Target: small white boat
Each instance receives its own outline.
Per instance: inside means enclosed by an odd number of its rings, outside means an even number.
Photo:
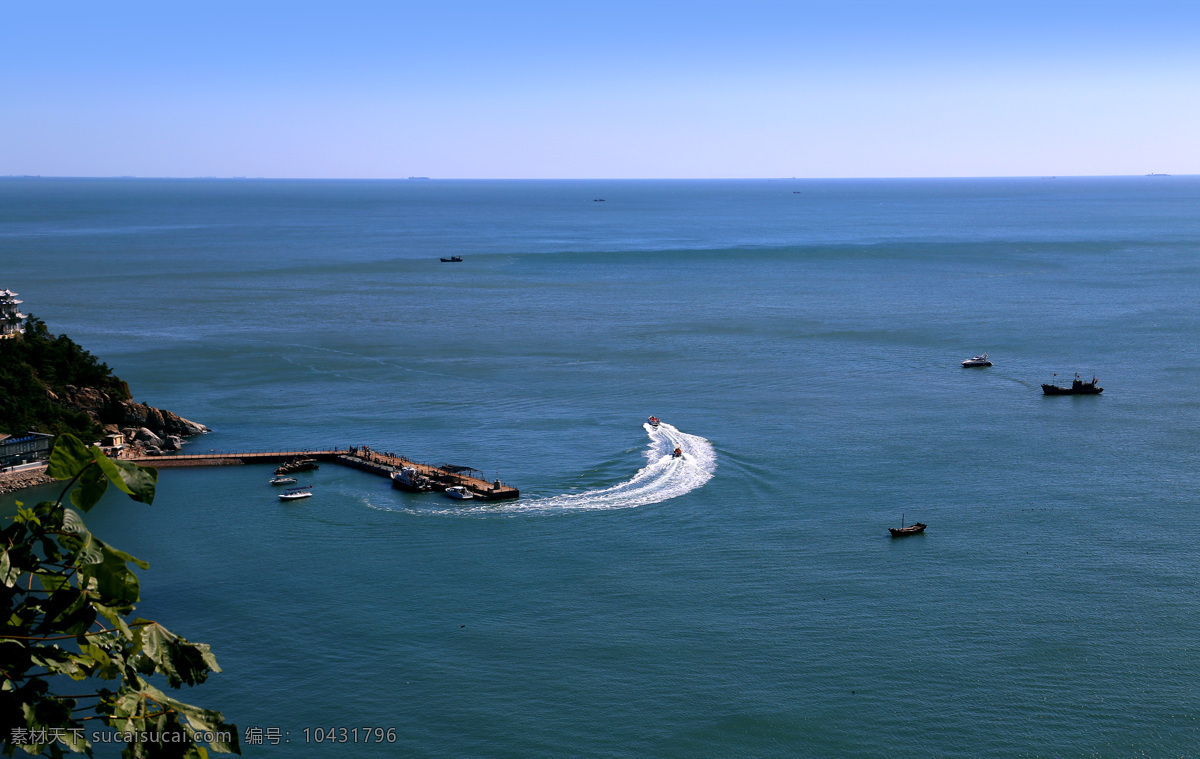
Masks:
[[[311,486],[306,486],[299,488],[292,488],[278,495],[280,501],[292,501],[307,498],[312,496]]]
[[[992,362],[988,358],[988,354],[985,353],[960,362],[964,368],[993,366]]]
[[[468,500],[474,498],[473,494],[464,487],[462,486],[453,486],[445,488],[445,493],[448,497],[461,500]]]
[[[283,476],[275,476],[269,482],[269,484],[274,485],[293,484],[297,482],[295,478]]]
[[[656,417],[652,416],[648,418],[648,422],[652,427],[657,428],[660,424],[660,420]]]

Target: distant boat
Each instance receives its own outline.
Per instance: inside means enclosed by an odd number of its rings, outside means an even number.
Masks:
[[[903,514],[902,517],[902,528],[889,528],[892,538],[907,536],[921,533],[926,529],[927,525],[919,522],[905,528]]]
[[[593,202],[605,202],[607,201],[603,198],[595,198],[594,197]]]
[[[1153,173],[1149,173],[1145,176],[1150,177],[1165,177],[1170,176],[1169,174],[1161,173],[1155,173],[1151,172]]]
[[[280,501],[289,501],[298,500],[311,497],[313,494],[311,490],[311,486],[306,486],[299,488],[292,488],[278,495]]]
[[[445,494],[449,497],[454,499],[465,500],[473,499],[474,497],[472,493],[462,486],[453,486],[445,488]]]
[[[657,428],[660,424],[660,420],[656,417],[652,416],[648,418],[648,423],[652,426],[650,427]]]
[[[961,363],[964,368],[977,367],[983,367],[992,366],[993,364],[988,358],[988,354],[985,353],[963,361]]]
[[[461,256],[451,256],[449,257],[441,257],[440,260],[442,262],[462,262],[463,260]]]
[[[1085,395],[1100,394],[1104,389],[1097,386],[1097,378],[1095,377],[1089,382],[1084,382],[1080,379],[1080,375],[1077,372],[1070,388],[1051,384],[1042,384],[1042,388],[1045,395]]]
[[[269,482],[269,484],[274,485],[293,484],[297,482],[297,481],[294,477],[280,476],[273,477]]]

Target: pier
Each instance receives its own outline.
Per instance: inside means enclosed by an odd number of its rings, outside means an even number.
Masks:
[[[463,486],[477,497],[487,500],[505,500],[519,498],[520,490],[497,480],[492,482],[471,474],[478,470],[445,464],[437,466],[414,461],[394,454],[377,452],[365,446],[342,449],[275,451],[214,452],[206,454],[173,454],[152,456],[140,455],[122,455],[120,459],[157,468],[218,466],[253,464],[279,464],[299,458],[308,458],[324,463],[334,463],[389,478],[403,467],[411,467],[440,486]]]

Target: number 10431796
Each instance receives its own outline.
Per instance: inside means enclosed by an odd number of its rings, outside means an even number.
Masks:
[[[311,728],[305,727],[303,731],[305,743],[395,743],[397,739],[397,733],[395,728],[372,727],[345,727]]]

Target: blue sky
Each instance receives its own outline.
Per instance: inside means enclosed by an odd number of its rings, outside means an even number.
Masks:
[[[780,177],[994,176],[1200,173],[1200,4],[1078,2],[747,2],[412,3],[12,3],[0,29],[0,173],[69,176],[464,177]]]

